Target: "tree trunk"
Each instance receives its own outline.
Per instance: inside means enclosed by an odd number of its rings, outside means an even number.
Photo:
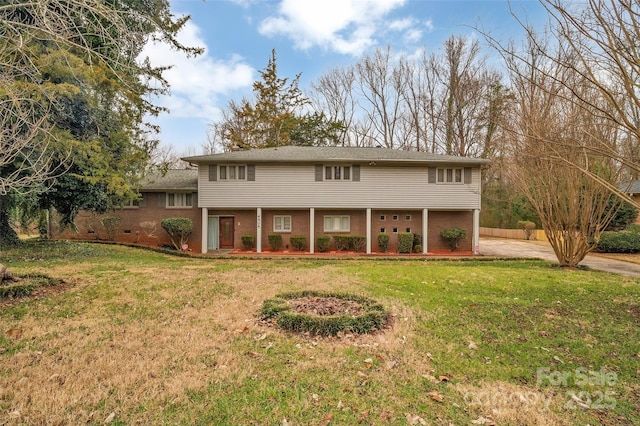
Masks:
[[[0,195],[0,249],[19,245],[21,243],[19,238],[14,229],[10,226],[9,219],[9,205],[10,207],[9,197],[6,195]]]

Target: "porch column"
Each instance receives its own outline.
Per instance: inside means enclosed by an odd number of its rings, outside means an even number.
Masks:
[[[372,235],[371,228],[371,212],[372,214],[371,208],[367,208],[366,211],[366,254],[371,254],[371,233]]]
[[[479,247],[479,227],[480,213],[480,209],[474,209],[473,212],[473,252],[476,256],[480,254]]]
[[[201,223],[202,221],[201,230],[201,253],[207,253],[208,249],[208,208],[202,208],[201,217]]]
[[[257,207],[256,226],[256,252],[261,254],[262,250],[262,208]]]
[[[428,209],[423,209],[422,216],[422,252],[423,254],[427,254],[428,250]]]
[[[310,253],[313,254],[315,253],[315,208],[311,207],[313,208],[310,208],[310,216],[309,247]]]

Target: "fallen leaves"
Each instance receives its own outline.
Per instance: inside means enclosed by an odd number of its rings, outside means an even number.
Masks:
[[[427,395],[433,400],[437,402],[442,403],[444,400],[444,396],[439,393],[436,391],[432,391],[427,393]]]
[[[406,412],[405,417],[409,425],[427,425],[427,423],[424,419],[419,416],[408,413],[407,414]]]

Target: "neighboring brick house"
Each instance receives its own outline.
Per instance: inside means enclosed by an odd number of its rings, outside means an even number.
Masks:
[[[481,167],[487,160],[378,148],[324,147],[302,147],[286,146],[282,147],[189,157],[182,159],[198,166],[198,170],[169,170],[166,176],[150,179],[141,189],[142,200],[136,205],[128,206],[110,213],[122,217],[118,241],[155,245],[167,244],[169,240],[159,223],[165,217],[184,216],[194,220],[194,233],[188,242],[193,252],[209,252],[228,249],[242,249],[242,235],[254,235],[257,252],[268,251],[268,234],[282,234],[285,249],[290,248],[291,235],[304,235],[309,243],[306,251],[313,253],[318,251],[316,243],[318,236],[347,234],[367,236],[366,253],[378,251],[378,233],[390,234],[389,252],[395,252],[398,246],[398,233],[411,232],[423,235],[422,253],[448,251],[448,245],[440,236],[440,230],[458,226],[468,231],[458,250],[478,253],[481,182]],[[95,232],[97,217],[85,214],[78,217],[79,233],[72,235],[67,231],[60,237],[69,238],[91,238],[90,229]],[[155,237],[149,238],[140,225],[146,222],[157,222]]]

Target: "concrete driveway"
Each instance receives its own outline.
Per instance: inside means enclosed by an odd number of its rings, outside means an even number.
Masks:
[[[536,258],[554,262],[558,261],[551,247],[537,242],[529,242],[522,240],[487,238],[480,238],[480,253],[486,256],[509,257]],[[624,275],[636,278],[640,278],[640,264],[637,264],[598,257],[592,255],[588,255],[580,264],[593,269]]]

